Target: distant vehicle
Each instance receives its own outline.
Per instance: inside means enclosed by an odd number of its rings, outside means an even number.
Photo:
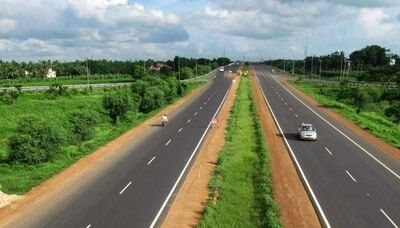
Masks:
[[[317,140],[317,131],[315,127],[311,124],[301,124],[298,129],[298,137],[302,140]]]
[[[224,67],[220,67],[219,70],[220,72],[224,72],[225,68],[224,70]]]

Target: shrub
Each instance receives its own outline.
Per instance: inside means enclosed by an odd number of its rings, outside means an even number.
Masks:
[[[149,87],[145,92],[143,96],[139,110],[142,112],[147,113],[152,111],[163,106],[165,103],[165,95],[161,90],[156,87]]]
[[[389,117],[394,117],[397,123],[400,124],[400,101],[394,101],[389,107],[385,109],[385,115]]]
[[[357,107],[356,111],[358,115],[365,107],[365,106],[370,99],[371,101],[371,99],[368,93],[363,89],[357,87],[353,90],[352,94],[355,106]]]
[[[150,86],[149,83],[142,80],[136,80],[136,81],[132,83],[131,88],[133,94],[138,94],[139,96],[143,96],[144,92],[145,94],[146,88],[148,88]]]
[[[73,135],[75,136],[78,141],[85,141],[91,139],[94,133],[95,126],[99,123],[99,117],[97,113],[93,111],[87,110],[78,110],[70,112],[68,119],[69,124],[70,123],[72,130]]]
[[[107,110],[109,115],[113,122],[113,123],[117,123],[118,119],[123,118],[132,106],[132,102],[130,97],[127,93],[122,91],[117,92],[106,93],[103,98],[103,107]]]
[[[54,158],[61,150],[62,138],[59,132],[53,127],[44,121],[34,117],[25,117],[18,124],[14,134],[10,137],[8,145],[10,151],[8,159],[12,163],[35,164],[48,161]]]
[[[48,88],[45,93],[46,98],[51,99],[55,99],[60,96],[67,96],[68,94],[68,88],[65,86],[61,86],[63,85],[56,83],[54,83],[49,86],[49,90]]]
[[[2,94],[0,94],[0,102],[4,104],[10,105],[14,103],[14,99],[13,98],[10,94],[6,93]]]

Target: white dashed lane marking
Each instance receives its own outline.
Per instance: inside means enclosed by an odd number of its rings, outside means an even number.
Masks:
[[[184,129],[182,128],[181,128],[177,131],[180,132]]]
[[[399,228],[394,222],[386,213],[383,209],[380,209],[381,213],[388,219],[395,228]]]
[[[165,145],[168,146],[168,145],[172,140],[171,138]]]
[[[331,151],[327,148],[324,149],[332,156],[333,155]]]
[[[129,182],[119,193],[121,195],[132,183],[133,182]]]
[[[156,157],[154,157],[146,164],[149,165],[150,165]]]
[[[346,170],[347,175],[355,182],[357,182],[357,180],[351,175],[349,171]]]

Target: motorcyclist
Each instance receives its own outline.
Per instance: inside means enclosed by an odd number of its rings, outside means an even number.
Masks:
[[[164,114],[162,118],[162,125],[165,126],[167,124],[168,120],[168,118],[166,114]]]

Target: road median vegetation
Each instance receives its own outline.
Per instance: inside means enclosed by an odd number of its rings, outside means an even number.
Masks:
[[[223,148],[219,153],[219,157],[213,175],[212,179],[209,184],[209,189],[210,193],[208,201],[205,207],[203,216],[198,226],[201,227],[281,227],[279,212],[273,198],[270,165],[264,137],[260,124],[257,118],[250,84],[248,77],[243,77],[228,122],[225,144]]]

